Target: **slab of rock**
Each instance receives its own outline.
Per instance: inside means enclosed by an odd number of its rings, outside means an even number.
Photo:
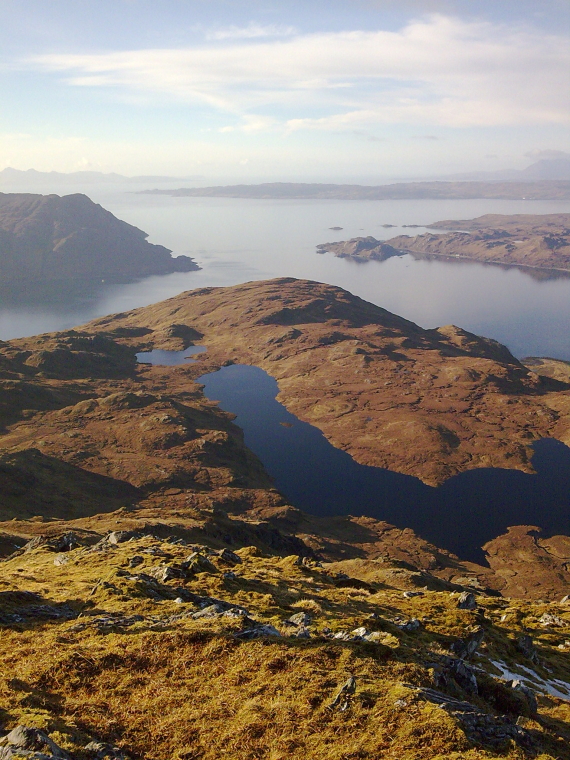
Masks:
[[[51,758],[61,760],[71,760],[69,755],[54,742],[50,738],[47,734],[36,728],[20,725],[13,729],[4,737],[0,741],[0,758],[3,760],[25,756],[41,760],[41,758]]]

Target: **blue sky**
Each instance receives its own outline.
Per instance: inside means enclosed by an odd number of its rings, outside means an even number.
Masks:
[[[194,174],[241,179],[324,179],[425,176],[465,171],[524,167],[537,158],[569,150],[570,48],[570,4],[565,0],[398,0],[286,0],[2,0],[0,7],[0,167],[68,171],[87,169],[134,174]]]

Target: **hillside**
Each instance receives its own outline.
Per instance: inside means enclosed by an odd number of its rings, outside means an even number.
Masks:
[[[84,195],[76,194],[66,196],[0,193],[0,280],[3,284],[36,281],[110,280],[121,281],[136,279],[155,274],[194,270],[199,268],[191,258],[184,256],[173,258],[170,251],[162,246],[147,243],[147,233],[120,220]]]
[[[436,486],[454,474],[478,467],[507,467],[530,472],[531,441],[546,436],[570,442],[570,397],[567,384],[543,380],[518,362],[505,347],[495,341],[471,334],[453,325],[429,331],[336,287],[309,281],[283,278],[225,288],[206,288],[188,292],[149,307],[95,320],[83,328],[89,332],[105,331],[142,350],[154,348],[184,349],[184,330],[191,330],[208,349],[200,364],[204,369],[230,362],[258,365],[279,381],[279,398],[296,416],[320,428],[336,447],[349,452],[358,462],[409,474]]]
[[[0,597],[2,721],[8,734],[0,741],[2,757],[159,760],[169,758],[326,760],[478,760],[569,759],[570,741],[569,605],[512,600],[451,586],[387,558],[332,561],[267,546],[251,535],[223,539],[168,525],[168,515],[145,527],[124,511],[69,532],[69,525],[35,525],[47,531],[3,563]],[[217,513],[210,516],[210,525],[229,523]],[[182,508],[188,521],[198,522],[198,513]]]
[[[470,397],[461,414],[470,433],[461,442],[507,463],[527,467],[527,461],[499,457],[511,438],[519,447],[530,433],[560,435],[566,428],[569,393],[563,369],[544,359],[545,369],[559,378],[541,379],[515,360],[503,346],[452,327],[430,332],[331,286],[285,279],[193,291],[153,306],[98,320],[78,329],[0,343],[0,630],[0,715],[4,729],[0,757],[85,760],[217,760],[221,757],[267,760],[500,760],[570,760],[570,607],[567,599],[570,537],[540,537],[532,526],[515,526],[485,546],[489,565],[469,563],[405,529],[366,517],[316,518],[293,508],[275,488],[230,415],[205,398],[195,378],[230,361],[257,362],[278,376],[283,398],[309,416],[319,392],[318,424],[331,431],[348,416],[354,445],[360,437],[361,403],[373,408],[373,394],[398,378],[401,401],[390,390],[393,419],[403,419],[410,382],[435,371],[409,424],[419,432],[431,413],[433,430],[459,403],[451,388]],[[135,350],[154,348],[179,349],[195,342],[208,346],[197,362],[178,366],[136,364]],[[400,429],[402,444],[392,466],[413,466],[405,424]],[[447,461],[457,468],[452,449],[432,448],[441,474]],[[384,395],[372,412],[381,430]],[[334,371],[339,386],[327,385]]]

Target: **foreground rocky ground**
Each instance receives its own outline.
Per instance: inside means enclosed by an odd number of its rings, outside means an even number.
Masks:
[[[385,425],[380,403],[395,416],[418,430],[449,419],[461,393],[471,442],[484,430],[487,452],[519,436],[521,452],[534,435],[565,434],[568,394],[563,364],[542,360],[540,377],[516,361],[503,347],[454,328],[428,332],[334,288],[290,279],[223,289],[195,291],[146,309],[99,320],[79,330],[0,343],[0,556],[0,648],[0,758],[265,758],[393,759],[570,758],[570,607],[568,600],[569,537],[539,538],[529,525],[515,527],[486,546],[490,567],[464,562],[412,533],[369,518],[313,518],[291,507],[276,490],[229,415],[205,398],[193,378],[230,360],[260,364],[278,378],[286,404],[330,433],[346,417],[359,434],[363,413]],[[208,347],[197,363],[172,368],[136,364],[135,349],[184,347],[195,341]],[[422,383],[421,403],[407,404],[406,395]],[[434,446],[433,454],[441,475],[446,453]],[[515,466],[528,468],[528,459],[506,458]],[[368,438],[369,452],[385,433]]]
[[[228,536],[195,541],[196,529],[170,526],[167,520],[135,530],[104,531],[135,517],[119,512],[66,533],[50,523],[51,538],[38,537],[4,561],[0,595],[1,652],[0,697],[5,735],[0,757],[163,758],[386,758],[390,760],[434,758],[570,758],[570,604],[532,602],[461,590],[391,559],[328,561],[251,544]]]

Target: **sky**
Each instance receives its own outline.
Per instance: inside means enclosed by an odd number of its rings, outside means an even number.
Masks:
[[[570,153],[570,2],[564,0],[234,0],[0,0],[0,167],[66,172],[88,170],[137,175],[159,174],[240,180],[321,180],[430,177],[461,172],[524,168],[536,160]]]

